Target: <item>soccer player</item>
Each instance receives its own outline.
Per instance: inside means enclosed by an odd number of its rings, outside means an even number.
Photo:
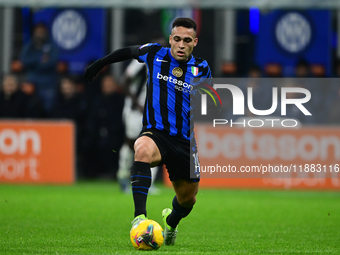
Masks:
[[[134,144],[135,156],[131,174],[131,181],[135,211],[135,218],[132,222],[132,227],[142,220],[146,219],[146,202],[151,180],[150,166],[165,164],[176,195],[172,202],[172,210],[168,208],[163,210],[162,215],[164,223],[164,245],[174,245],[177,232],[177,226],[181,219],[187,216],[191,211],[196,201],[196,196],[199,186],[199,175],[195,176],[191,174],[192,168],[199,165],[198,161],[196,143],[190,145],[190,140],[194,140],[193,128],[190,124],[193,108],[191,103],[194,85],[190,83],[194,77],[202,79],[211,77],[210,69],[206,61],[191,55],[198,42],[196,35],[196,22],[189,18],[178,18],[173,22],[171,34],[169,38],[170,48],[165,48],[158,44],[147,44],[140,46],[133,46],[119,49],[93,63],[85,72],[84,76],[85,82],[91,82],[99,71],[106,65],[133,58],[145,63],[148,69],[147,93],[144,107],[143,120],[143,127],[139,137]]]

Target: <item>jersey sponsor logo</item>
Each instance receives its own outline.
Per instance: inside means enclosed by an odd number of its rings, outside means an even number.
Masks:
[[[183,74],[183,70],[181,68],[177,67],[176,67],[172,70],[172,74],[177,77],[181,77]]]
[[[157,79],[162,80],[175,84],[175,89],[186,93],[190,93],[190,92],[193,88],[193,86],[187,83],[177,79],[174,79],[174,78],[170,76],[166,76],[159,73],[157,75]]]
[[[157,58],[156,61],[159,62],[168,62],[168,61],[161,59]]]
[[[184,93],[190,93],[190,90],[187,89],[182,87],[182,86],[175,85],[175,89]]]

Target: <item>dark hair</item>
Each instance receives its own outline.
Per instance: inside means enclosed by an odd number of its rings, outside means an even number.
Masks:
[[[187,28],[191,28],[196,32],[197,27],[196,23],[193,19],[189,18],[178,18],[175,20],[174,21],[172,25],[172,28],[181,26]]]
[[[42,22],[40,22],[36,23],[33,27],[33,31],[34,31],[38,28],[44,28],[47,32],[48,30],[48,28],[46,24]]]
[[[261,74],[262,71],[260,67],[258,65],[254,64],[249,68],[249,71],[253,71],[260,72]]]
[[[67,80],[74,85],[76,85],[76,82],[74,77],[70,75],[65,75],[63,76],[60,77],[60,82],[61,84],[63,80]]]
[[[304,67],[308,68],[309,67],[309,63],[305,60],[303,59],[301,59],[297,62],[296,67]]]

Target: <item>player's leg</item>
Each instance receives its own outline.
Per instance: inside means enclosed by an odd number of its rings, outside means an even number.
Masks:
[[[181,219],[187,216],[191,211],[196,201],[196,195],[198,191],[199,186],[199,182],[189,181],[190,180],[185,180],[179,179],[181,180],[171,181],[176,194],[172,202],[172,210],[168,208],[164,210],[162,214],[165,226],[165,245],[172,245],[174,244],[177,232],[177,226]]]
[[[191,210],[193,206],[196,202],[196,196],[198,192],[199,186],[199,182],[195,181],[187,180],[183,180],[179,179],[181,180],[173,181],[172,184],[176,194],[178,205],[185,208],[191,208]]]
[[[135,152],[135,160],[134,160],[131,172],[131,182],[134,202],[135,210],[135,217],[142,215],[146,216],[146,202],[149,189],[151,185],[151,175],[150,166],[158,165],[161,160],[161,155],[159,150],[155,142],[149,137],[145,136],[140,136],[136,141],[134,146]]]

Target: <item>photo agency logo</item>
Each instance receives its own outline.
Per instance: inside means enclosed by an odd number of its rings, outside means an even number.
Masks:
[[[208,87],[211,92],[210,93],[207,89],[201,88],[205,93],[201,95],[201,115],[208,115],[208,108],[211,107],[207,102],[207,95],[209,95],[217,106],[216,98],[219,99],[222,107],[222,100],[217,91],[227,90],[231,93],[232,101],[232,115],[241,117],[236,120],[223,118],[225,114],[223,110],[219,115],[220,118],[213,118],[213,127],[220,125],[227,125],[231,127],[235,126],[240,127],[272,127],[293,128],[299,126],[299,121],[295,119],[287,117],[287,107],[291,107],[294,105],[296,109],[306,116],[312,116],[311,112],[304,105],[309,102],[311,98],[311,94],[308,89],[300,87],[285,87],[287,86],[277,87],[271,86],[267,88],[271,93],[272,103],[270,108],[264,109],[256,109],[254,105],[255,97],[254,99],[253,87],[247,87],[246,97],[241,89],[236,85],[218,82],[215,81],[213,87]],[[245,99],[247,103],[247,109],[245,109]],[[264,96],[258,94],[255,96]]]
[[[200,90],[202,103],[201,114],[203,115],[207,115],[207,93],[213,101],[215,107],[218,107],[218,103],[216,99],[218,99],[219,102],[222,108],[222,101],[219,95],[215,89],[209,85],[205,83],[203,83],[203,88],[198,88],[199,92]]]

